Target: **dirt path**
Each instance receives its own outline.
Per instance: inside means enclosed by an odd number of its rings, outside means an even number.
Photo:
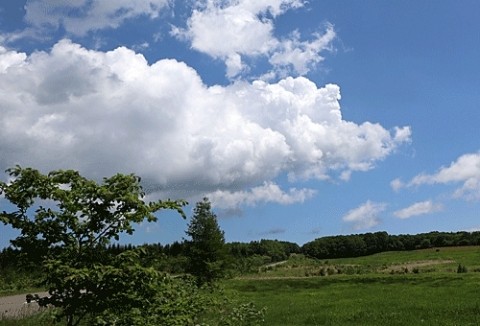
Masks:
[[[273,267],[285,264],[289,261],[286,260],[284,261],[282,261],[268,264],[263,267],[267,268],[273,268]]]
[[[39,306],[36,302],[26,303],[26,294],[16,295],[10,296],[0,297],[0,316],[9,317],[18,317],[20,318],[31,314],[39,310]],[[40,296],[46,296],[49,294],[46,292],[36,293]]]

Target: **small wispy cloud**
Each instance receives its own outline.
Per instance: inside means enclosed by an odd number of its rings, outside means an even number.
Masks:
[[[321,233],[322,232],[322,228],[320,227],[315,227],[313,228],[309,231],[307,233],[312,235],[316,235]]]
[[[431,201],[424,201],[422,202],[418,202],[410,206],[400,210],[395,211],[393,214],[397,217],[401,219],[407,219],[415,216],[428,214],[441,211],[443,210],[443,205],[439,203],[434,203]]]
[[[393,180],[390,184],[393,190],[398,190],[402,188],[415,187],[423,185],[446,184],[462,184],[453,192],[453,197],[458,198],[462,198],[468,200],[480,200],[480,153],[469,153],[461,156],[455,161],[448,166],[441,167],[437,172],[432,174],[422,173],[417,175],[408,182],[405,183],[398,179]]]
[[[268,230],[264,232],[261,232],[260,235],[275,235],[282,234],[286,232],[286,229],[282,228],[278,227],[280,228],[275,228]]]
[[[25,9],[26,13],[25,20],[30,24],[32,28],[46,31],[59,29],[61,26],[69,35],[74,35],[83,36],[90,32],[110,28],[116,28],[123,24],[126,20],[143,16],[152,19],[159,17],[161,11],[169,7],[171,1],[165,0],[145,0],[111,1],[94,0],[86,1],[67,1],[31,0],[26,2]]]
[[[398,178],[393,180],[390,183],[391,188],[396,192],[398,192],[401,188],[405,187],[405,184]]]
[[[384,203],[376,203],[369,201],[366,202],[358,207],[351,210],[346,214],[342,218],[343,221],[351,224],[354,230],[368,229],[373,227],[379,224],[380,222],[379,214],[385,211],[387,205]]]

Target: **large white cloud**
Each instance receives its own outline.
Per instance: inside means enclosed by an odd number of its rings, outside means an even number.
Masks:
[[[409,138],[409,128],[395,128],[391,133],[380,125],[367,122],[360,125],[342,120],[339,87],[331,84],[320,88],[306,78],[287,78],[272,84],[261,81],[235,83],[231,85],[207,87],[193,69],[175,60],[161,60],[150,65],[143,56],[124,47],[108,52],[88,50],[65,39],[59,42],[48,52],[36,52],[30,55],[0,49],[0,170],[18,164],[39,168],[45,171],[61,168],[77,169],[88,176],[98,178],[118,172],[140,174],[149,190],[166,196],[189,198],[206,194],[213,194],[226,205],[234,206],[238,203],[252,204],[269,201],[287,203],[306,200],[314,194],[308,189],[281,190],[274,182],[277,176],[288,172],[291,181],[314,178],[323,179],[339,174],[348,175],[353,171],[363,171],[373,168],[376,162],[383,159]]]
[[[28,0],[25,6],[26,14],[25,18],[33,27],[41,29],[49,28],[58,29],[61,25],[69,34],[82,36],[91,31],[99,30],[107,28],[115,28],[122,24],[125,20],[138,17],[143,15],[152,18],[158,17],[160,11],[169,5],[170,0],[117,0],[113,1],[97,0]]]
[[[248,70],[248,64],[244,61],[249,58],[263,56],[267,57],[273,68],[273,75],[284,75],[290,73],[301,75],[308,73],[310,69],[323,60],[321,52],[331,49],[331,42],[335,37],[333,26],[328,25],[324,33],[314,33],[309,40],[301,40],[301,36],[298,31],[293,31],[289,37],[279,39],[274,36],[274,18],[289,10],[304,6],[304,0],[231,0],[229,1],[207,1],[194,10],[187,22],[187,28],[173,28],[172,34],[191,43],[191,47],[196,50],[208,54],[214,58],[223,60],[226,65],[228,77],[234,77]]]
[[[351,210],[345,214],[342,218],[343,221],[351,224],[353,229],[356,230],[368,229],[373,227],[379,224],[380,222],[379,214],[383,212],[386,208],[386,204],[382,203],[377,203],[368,201],[358,207]]]
[[[423,173],[416,176],[406,183],[403,182],[399,179],[392,181],[392,187],[397,190],[403,187],[412,187],[427,184],[461,184],[461,186],[455,190],[454,195],[456,197],[460,197],[471,200],[480,200],[480,153],[470,153],[461,156],[447,167],[441,167],[435,174],[427,174]]]
[[[443,204],[435,203],[429,200],[427,201],[419,202],[412,204],[412,205],[394,212],[395,216],[401,219],[407,219],[415,216],[428,214],[436,212],[443,210]]]

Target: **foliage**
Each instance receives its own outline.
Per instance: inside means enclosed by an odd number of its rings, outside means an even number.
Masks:
[[[19,269],[12,267],[0,270],[0,295],[14,294],[19,293],[23,293],[27,290],[31,290],[40,288],[41,284],[41,276],[39,272],[29,273],[23,269]]]
[[[259,326],[264,324],[266,309],[264,308],[259,310],[255,304],[251,302],[242,302],[237,300],[231,299],[232,296],[227,295],[221,286],[218,286],[215,291],[211,292],[211,287],[204,287],[206,286],[200,288],[203,293],[203,299],[207,304],[209,308],[202,311],[198,317],[196,326]]]
[[[43,311],[33,314],[29,313],[27,308],[27,311],[19,311],[16,315],[7,317],[8,316],[0,315],[0,326],[54,326],[56,323],[52,318],[50,310]]]
[[[120,284],[125,291],[113,299],[107,298],[103,314],[96,316],[96,319],[90,324],[97,325],[157,325],[186,326],[196,324],[198,315],[207,307],[205,299],[194,284],[194,280],[186,278],[174,278],[166,274],[161,274],[150,268],[148,273],[137,273],[138,278],[134,284],[125,284],[121,280]],[[140,284],[141,288],[132,289]],[[140,270],[137,266],[133,271]],[[128,272],[132,272],[131,268]]]
[[[480,244],[480,232],[456,232],[452,233],[444,232],[434,232],[412,235],[389,235],[385,232],[372,233],[323,237],[307,243],[302,246],[301,252],[311,257],[322,259],[356,257],[364,256],[387,251],[405,251],[419,249],[425,249],[433,247],[448,247],[478,245]]]
[[[267,264],[271,262],[271,257],[267,256],[261,256],[254,254],[253,256],[236,258],[231,265],[236,273],[242,275],[242,274],[253,273],[257,272],[263,267]]]
[[[70,170],[53,171],[45,175],[34,169],[17,167],[7,170],[12,180],[7,183],[0,182],[0,193],[17,208],[11,212],[4,211],[0,213],[0,221],[22,231],[20,236],[10,242],[27,255],[30,262],[35,262],[42,268],[45,277],[44,283],[49,289],[50,296],[41,299],[41,304],[61,308],[59,318],[66,316],[67,325],[77,325],[83,318],[89,318],[102,325],[103,316],[117,316],[128,311],[129,317],[137,315],[146,320],[152,316],[142,310],[146,302],[159,302],[156,293],[166,279],[160,277],[154,270],[141,266],[138,261],[138,252],[126,252],[115,257],[107,254],[104,248],[113,239],[118,240],[121,233],[133,234],[133,224],[145,221],[156,221],[155,212],[162,209],[175,209],[184,217],[181,207],[186,203],[182,201],[160,201],[147,203],[143,201],[144,194],[138,176],[118,174],[109,178],[104,178],[102,185],[82,177],[78,172]]]
[[[468,272],[467,267],[461,264],[459,264],[457,269],[457,273],[466,273]]]
[[[236,259],[255,256],[266,256],[270,257],[269,262],[275,262],[282,261],[288,258],[291,254],[295,254],[300,253],[300,247],[295,243],[284,241],[262,239],[259,241],[252,241],[249,243],[241,243],[239,242],[227,243],[227,247],[231,255]]]
[[[203,201],[197,203],[194,209],[194,214],[188,226],[186,233],[191,239],[188,245],[187,250],[189,260],[188,267],[188,272],[195,276],[199,285],[210,283],[224,276],[227,262],[227,254],[225,244],[224,234],[218,224],[216,216],[211,209],[211,205],[208,199],[204,197]]]

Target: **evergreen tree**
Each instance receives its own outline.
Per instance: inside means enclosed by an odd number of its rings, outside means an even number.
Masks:
[[[224,233],[220,228],[218,224],[216,215],[211,211],[211,204],[207,198],[203,198],[203,201],[197,203],[194,209],[194,214],[191,220],[186,233],[191,239],[187,252],[189,260],[188,271],[196,277],[198,285],[209,284],[218,279],[224,276],[225,272],[227,255],[226,252]]]

